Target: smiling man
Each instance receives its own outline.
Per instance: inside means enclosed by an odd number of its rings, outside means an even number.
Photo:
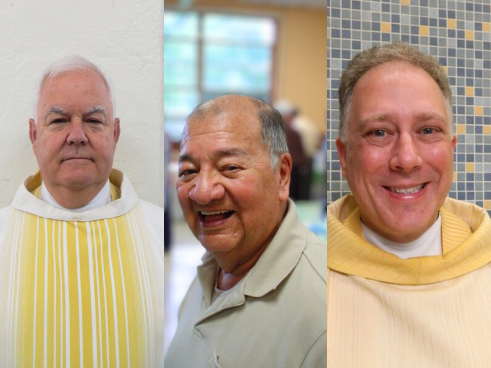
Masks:
[[[207,252],[192,284],[180,308],[178,330],[166,356],[165,367],[262,367],[277,368],[326,366],[326,247],[298,219],[294,203],[288,197],[291,166],[291,159],[286,143],[284,124],[278,112],[262,101],[249,97],[232,95],[220,97],[198,106],[189,116],[182,137],[177,188],[178,197],[187,223]]]
[[[453,153],[456,143],[453,127],[451,92],[445,73],[437,61],[401,42],[365,50],[351,60],[342,76],[339,90],[340,110],[340,133],[336,142],[343,175],[347,180],[352,193],[328,206],[327,232],[328,236],[328,367],[427,367],[484,366],[491,360],[491,353],[487,346],[491,333],[491,319],[488,307],[491,303],[491,222],[486,211],[476,206],[447,198],[453,176]]]
[[[112,167],[115,150],[120,134],[120,120],[114,117],[114,95],[108,80],[98,67],[79,55],[60,59],[47,68],[41,79],[36,107],[36,119],[29,119],[29,135],[40,172],[27,178],[18,190],[11,205],[0,211],[0,367],[53,367],[57,366],[100,367],[131,366],[140,367],[163,367],[163,234],[164,210],[139,199],[126,176]]]

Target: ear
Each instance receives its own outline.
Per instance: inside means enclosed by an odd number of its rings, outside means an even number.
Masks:
[[[342,142],[340,138],[336,138],[336,144],[338,156],[340,163],[343,177],[347,178],[346,177],[346,145]]]
[[[31,118],[30,120],[29,118],[29,134],[30,140],[33,146],[34,146],[35,142],[37,138],[37,129],[35,120]]]
[[[119,139],[120,133],[120,120],[119,118],[115,118],[114,121],[114,137],[115,143],[117,143]]]
[[[292,167],[292,159],[290,153],[285,153],[280,156],[278,164],[279,170],[280,179],[279,188],[279,197],[280,201],[287,201],[289,196],[289,190],[290,182]]]
[[[452,151],[454,151],[457,143],[457,137],[454,133],[451,143],[452,143]]]

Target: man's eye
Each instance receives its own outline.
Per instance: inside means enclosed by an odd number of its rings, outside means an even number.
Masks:
[[[428,135],[435,133],[435,129],[430,127],[426,127],[428,128],[424,128],[422,131],[423,134]]]
[[[194,172],[195,174],[195,170],[187,169],[179,171],[179,177],[186,177],[193,174]]]
[[[66,122],[68,120],[61,118],[56,119],[52,120],[49,124],[58,124]]]
[[[379,137],[381,138],[386,136],[387,132],[384,130],[378,129],[370,132],[369,135],[371,135],[375,137]]]
[[[96,119],[88,119],[87,122],[93,124],[101,124],[102,122],[100,120]]]

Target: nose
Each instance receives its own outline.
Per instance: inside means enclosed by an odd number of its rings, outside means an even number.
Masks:
[[[192,200],[201,205],[205,205],[224,196],[225,190],[223,184],[219,182],[218,178],[212,173],[200,172],[195,184],[191,189],[189,193],[189,196]]]
[[[78,120],[79,119],[74,119],[70,124],[69,129],[70,129],[69,133],[67,137],[67,144],[72,145],[85,145],[88,143],[88,139],[85,133],[84,129],[83,122]]]
[[[396,171],[403,172],[410,172],[416,169],[421,167],[423,160],[419,148],[413,138],[410,134],[402,134],[399,138],[394,149],[394,153],[391,158],[390,163],[391,169]]]

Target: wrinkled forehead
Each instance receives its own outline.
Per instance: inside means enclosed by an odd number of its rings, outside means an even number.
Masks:
[[[207,135],[213,135],[217,137],[231,137],[238,141],[243,141],[249,144],[262,144],[262,134],[261,125],[256,111],[241,111],[233,110],[231,111],[222,111],[218,113],[208,114],[196,117],[192,117],[186,121],[182,136],[181,147],[191,140],[198,139]]]

